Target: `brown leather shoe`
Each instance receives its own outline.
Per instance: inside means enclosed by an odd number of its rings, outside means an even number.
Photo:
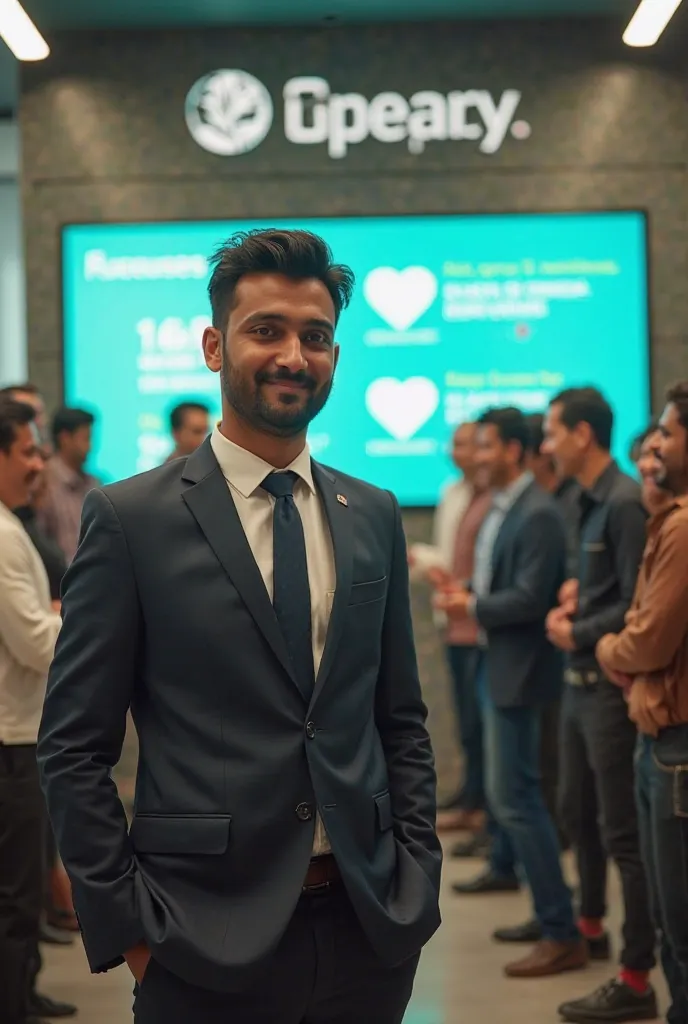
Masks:
[[[549,939],[541,939],[527,956],[506,965],[504,971],[507,976],[518,978],[532,978],[550,976],[583,968],[588,965],[589,955],[588,945],[583,938],[568,942],[559,942]]]

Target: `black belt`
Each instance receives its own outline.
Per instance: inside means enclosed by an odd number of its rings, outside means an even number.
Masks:
[[[333,854],[327,854],[322,856],[313,858],[310,862],[306,877],[302,889],[302,893],[308,893],[325,890],[341,880],[341,875]]]
[[[565,670],[564,677],[565,682],[569,685],[580,687],[589,687],[597,685],[605,679],[603,675],[598,669],[578,670],[569,668]]]

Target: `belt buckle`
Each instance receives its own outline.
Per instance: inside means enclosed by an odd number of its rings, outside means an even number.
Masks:
[[[302,893],[311,893],[316,894],[328,890],[332,885],[332,881],[325,881],[325,882],[302,886]]]

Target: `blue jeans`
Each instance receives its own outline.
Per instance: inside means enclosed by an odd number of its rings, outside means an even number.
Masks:
[[[688,725],[664,729],[657,740],[644,736],[639,736],[636,754],[636,793],[640,827],[641,849],[650,891],[651,912],[660,936],[662,965],[673,1002],[666,1019],[672,1024],[688,1024]]]
[[[486,787],[488,804],[504,837],[498,841],[498,856],[503,856],[506,849],[511,849],[512,864],[516,861],[521,865],[532,894],[535,913],[541,925],[543,937],[562,942],[576,940],[579,934],[574,918],[570,892],[563,878],[557,832],[544,802],[540,777],[540,729],[541,707],[535,706],[496,708],[490,697],[484,657],[480,657],[478,672],[478,688],[484,715],[484,739],[486,755]],[[493,861],[493,870],[499,866]]]
[[[485,809],[484,778],[483,736],[482,718],[476,688],[475,670],[478,653],[475,646],[450,645],[447,649],[449,663],[453,680],[454,698],[459,728],[459,737],[464,756],[464,780],[460,798],[461,807],[469,811],[477,811]]]

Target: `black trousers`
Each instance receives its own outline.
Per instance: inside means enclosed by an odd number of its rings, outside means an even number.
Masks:
[[[290,925],[258,981],[240,993],[222,994],[194,987],[169,972],[157,961],[151,960],[135,999],[134,1014],[136,1024],[255,1024],[401,1024],[411,995],[419,957],[415,957],[395,968],[389,968],[378,959],[363,932],[342,886],[338,885],[323,893],[302,897]]]
[[[557,699],[543,706],[541,715],[540,752],[541,787],[547,809],[556,826],[561,846],[567,844],[560,821],[558,792],[559,794],[560,731],[561,701]]]
[[[44,889],[44,805],[39,783],[35,746],[0,746],[0,1024],[18,1024],[24,1020],[31,975],[34,970]]]
[[[650,915],[648,886],[641,856],[638,818],[634,788],[634,755],[637,733],[628,716],[628,709],[621,690],[605,679],[593,686],[566,685],[562,705],[561,731],[560,800],[562,821],[577,854],[581,894],[581,917],[600,919],[606,915],[607,856],[614,860],[620,873],[625,911],[621,963],[630,970],[650,970],[655,964],[656,933]]]

